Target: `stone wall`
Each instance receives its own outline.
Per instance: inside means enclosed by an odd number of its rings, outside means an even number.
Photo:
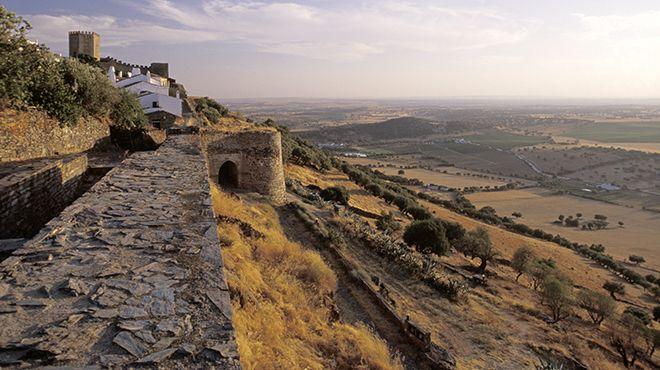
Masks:
[[[109,143],[110,139],[109,123],[93,119],[81,120],[77,125],[70,127],[61,127],[58,121],[50,118],[44,113],[36,110],[24,111],[17,111],[8,109],[0,111],[0,162],[17,161],[76,153],[88,150],[95,146]]]
[[[210,129],[201,131],[202,140],[207,158],[210,178],[217,182],[220,168],[227,161],[233,162],[238,168],[238,189],[258,193],[269,196],[274,202],[283,202],[286,191],[284,181],[282,158],[281,139],[280,133],[273,129],[263,128],[247,128],[228,131]]]
[[[19,162],[0,166],[0,239],[32,237],[44,224],[57,215],[69,204],[80,195],[83,176],[88,167],[87,156],[83,154],[78,154],[59,159],[44,159],[39,161]]]
[[[134,153],[48,224],[22,248],[0,264],[0,367],[37,368],[50,366],[72,368],[94,367],[113,368],[218,369],[240,369],[239,358],[232,321],[230,294],[224,275],[216,222],[211,203],[206,161],[201,149],[198,135],[172,135],[157,151]]]

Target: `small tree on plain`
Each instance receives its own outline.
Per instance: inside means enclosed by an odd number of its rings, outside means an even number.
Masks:
[[[511,263],[512,268],[517,272],[516,281],[518,281],[519,277],[524,274],[528,272],[530,267],[530,263],[534,262],[535,256],[533,250],[528,246],[524,246],[517,249],[512,258]]]
[[[581,290],[577,296],[577,303],[579,307],[585,310],[593,322],[595,324],[599,325],[606,319],[613,315],[616,307],[615,302],[611,297],[600,293],[588,290]]]
[[[604,283],[603,288],[609,292],[611,297],[616,300],[617,300],[616,294],[624,295],[625,293],[625,286],[621,283],[616,282],[612,281],[607,281],[609,282]]]

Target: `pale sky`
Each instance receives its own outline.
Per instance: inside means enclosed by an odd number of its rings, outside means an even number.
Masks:
[[[146,0],[0,0],[1,4],[29,20],[34,28],[30,37],[63,54],[67,54],[67,31],[80,29],[101,33],[102,54],[141,64],[157,61],[169,61],[171,73],[194,95],[207,95],[218,98],[253,97],[314,97],[359,98],[515,96],[578,98],[660,98],[660,0],[552,0],[345,1],[315,0],[300,1]]]

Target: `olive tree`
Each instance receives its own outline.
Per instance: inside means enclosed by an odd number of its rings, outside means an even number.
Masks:
[[[585,310],[593,322],[595,324],[599,325],[606,319],[613,315],[616,307],[615,302],[611,297],[600,293],[588,290],[581,290],[577,296],[577,305],[581,308]]]
[[[549,308],[553,324],[568,317],[572,312],[573,304],[572,288],[569,282],[564,279],[560,279],[558,276],[550,275],[545,279],[541,285],[541,294],[543,303]]]
[[[607,281],[609,282],[604,283],[603,288],[609,292],[611,297],[616,300],[618,298],[614,295],[617,294],[624,295],[625,293],[625,286],[621,283],[616,282],[612,281]]]
[[[519,277],[523,274],[529,271],[530,264],[535,258],[533,250],[528,246],[524,246],[517,249],[512,258],[511,263],[512,268],[517,272],[516,281],[518,281]]]
[[[623,314],[619,320],[615,324],[611,326],[609,334],[611,344],[619,354],[625,367],[634,367],[636,361],[645,355],[645,340],[648,334],[647,328],[642,321],[630,314]]]
[[[462,239],[458,242],[457,247],[464,255],[474,259],[480,259],[480,264],[476,270],[480,273],[484,273],[487,267],[487,263],[493,261],[499,253],[494,248],[489,235],[485,228],[479,226],[477,229],[467,232]]]
[[[403,235],[403,240],[409,245],[416,248],[421,251],[426,252],[432,252],[439,255],[446,255],[450,246],[446,236],[445,230],[441,222],[436,219],[413,221],[406,229]]]

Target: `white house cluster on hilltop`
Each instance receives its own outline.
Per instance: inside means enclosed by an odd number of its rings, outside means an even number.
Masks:
[[[108,79],[118,88],[126,89],[138,96],[141,105],[151,124],[158,128],[166,128],[172,126],[176,119],[192,113],[190,105],[182,98],[186,99],[186,92],[184,86],[169,76],[169,63],[157,62],[152,63],[148,66],[126,63],[109,56],[100,58],[101,49],[100,35],[90,31],[70,31],[69,36],[69,56],[78,58],[86,56],[96,61],[101,68],[107,71]]]
[[[116,71],[115,66],[111,65],[108,70],[108,78],[116,87],[126,89],[137,95],[141,105],[153,125],[160,128],[170,124],[175,119],[183,116],[182,108],[183,103],[178,90],[174,90],[174,96],[170,96],[170,86],[168,78],[151,73],[148,69],[144,75],[139,67],[134,67],[131,72],[124,75],[123,71]]]

